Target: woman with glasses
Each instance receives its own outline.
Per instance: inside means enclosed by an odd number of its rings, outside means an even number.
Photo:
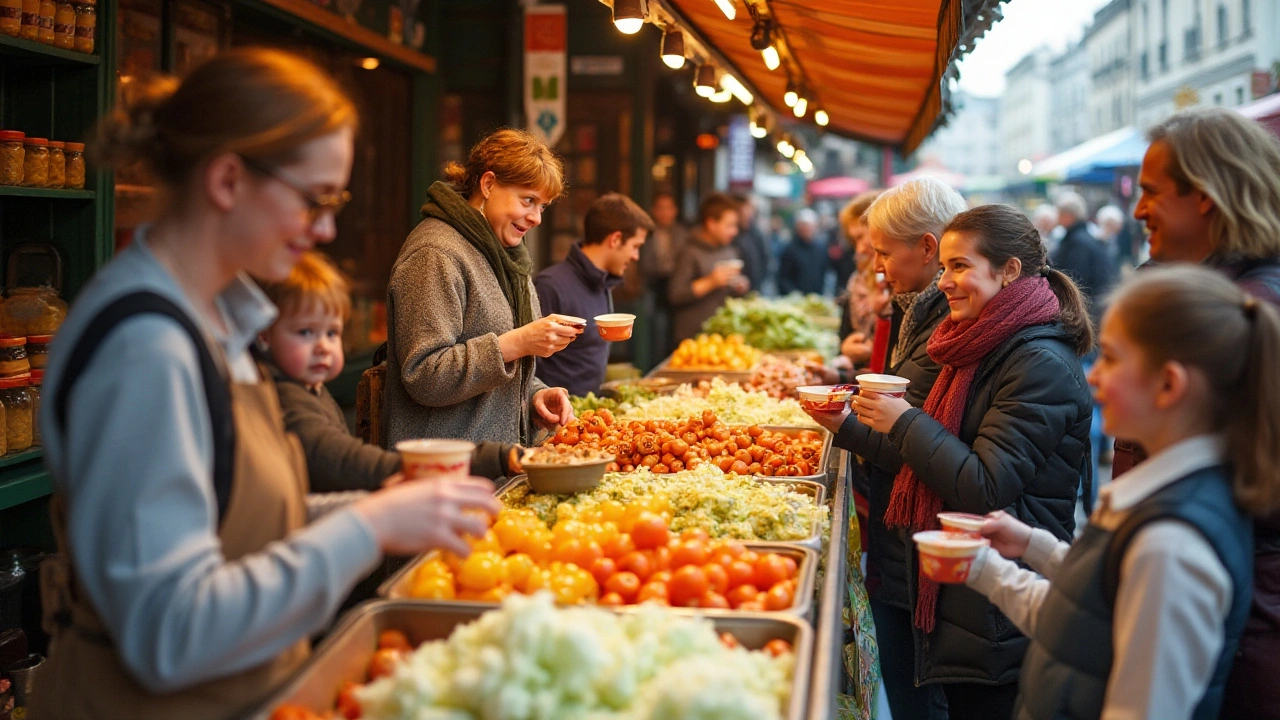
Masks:
[[[49,400],[41,420],[54,485],[53,522],[61,553],[44,568],[46,619],[56,625],[50,657],[35,683],[31,718],[242,718],[303,662],[308,637],[324,627],[356,582],[376,567],[382,553],[411,554],[439,547],[467,554],[463,533],[483,534],[485,520],[463,511],[497,512],[490,483],[476,479],[394,484],[307,524],[307,476],[296,439],[285,433],[275,390],[248,353],[250,342],[271,323],[276,311],[248,277],[283,280],[303,253],[335,237],[334,215],[346,201],[357,116],[351,101],[324,72],[301,58],[277,50],[238,49],[216,56],[182,80],[134,80],[117,109],[100,124],[95,150],[107,166],[144,162],[164,190],[160,214],[82,291],[55,343],[44,388]]]
[[[385,391],[387,437],[391,444],[406,438],[434,437],[531,444],[536,423],[548,428],[574,419],[565,388],[549,388],[535,377],[535,357],[547,357],[565,348],[582,331],[541,314],[532,280],[532,263],[524,238],[540,222],[545,208],[563,193],[563,168],[560,160],[543,142],[522,130],[504,129],[492,133],[472,148],[465,166],[451,162],[445,169],[446,180],[432,184],[422,211],[425,219],[410,233],[393,268],[388,287],[388,362]]]

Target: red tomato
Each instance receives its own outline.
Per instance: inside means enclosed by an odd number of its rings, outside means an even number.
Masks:
[[[392,673],[396,665],[400,662],[402,655],[401,651],[383,649],[375,652],[369,663],[367,671],[367,676],[370,681],[383,677],[388,676]]]
[[[638,576],[632,572],[621,571],[608,578],[604,585],[605,591],[621,596],[626,603],[633,603],[641,587],[641,582]]]
[[[568,563],[572,563],[583,569],[589,569],[594,565],[595,561],[604,555],[600,545],[590,540],[572,538],[562,542],[556,546],[553,552],[553,559]]]
[[[378,649],[385,649],[398,650],[404,652],[410,652],[413,648],[406,635],[401,631],[393,629],[389,629],[381,632],[378,639]]]
[[[725,647],[732,649],[740,647],[740,644],[735,636],[726,632],[720,634],[720,640]]]
[[[798,565],[795,559],[789,556],[782,556],[783,561],[787,569],[787,575],[788,579],[794,578],[798,571]]]
[[[642,586],[637,596],[637,603],[653,602],[663,605],[670,605],[668,584],[651,581]]]
[[[638,549],[649,549],[667,545],[669,538],[669,531],[666,521],[660,516],[646,511],[640,515],[631,533],[632,539]]]
[[[775,657],[790,653],[792,652],[792,647],[790,643],[781,639],[772,639],[763,647],[764,651]]]
[[[617,564],[614,559],[607,557],[603,557],[596,560],[590,568],[590,572],[599,585],[603,586],[609,578],[618,571]]]
[[[746,562],[754,567],[759,558],[759,554],[752,550],[746,549],[742,554],[738,556],[739,560]]]
[[[770,588],[788,578],[786,566],[781,557],[773,553],[762,555],[755,565],[755,585],[759,588]]]
[[[760,599],[756,599],[741,603],[736,609],[741,611],[760,612],[764,610],[764,606]]]
[[[711,590],[709,590],[697,599],[696,607],[707,609],[729,609],[730,605],[724,596]]]
[[[705,572],[712,590],[716,593],[722,595],[728,591],[729,587],[729,577],[727,571],[723,566],[716,563],[708,563],[702,567]]]
[[[727,598],[733,608],[740,609],[744,603],[756,601],[761,593],[752,585],[746,584],[735,587],[729,591]]]
[[[676,570],[673,574],[669,588],[670,598],[673,606],[689,607],[709,589],[710,585],[705,573],[699,566],[686,566]]]
[[[341,716],[347,720],[359,720],[362,716],[362,711],[354,693],[360,686],[359,684],[347,681],[342,687],[337,697],[336,704],[336,710]],[[385,631],[388,632],[399,632],[397,631]]]
[[[666,570],[672,568],[672,552],[669,546],[664,545],[644,552],[652,561],[654,571]]]
[[[792,592],[786,583],[779,583],[766,592],[764,596],[764,605],[766,610],[773,611],[781,611],[790,608],[794,603],[794,597]]]
[[[710,539],[709,534],[704,528],[688,528],[681,533],[680,537],[681,541],[700,540],[708,543]]]
[[[649,557],[638,551],[633,551],[620,558],[617,564],[618,570],[632,572],[643,581],[649,577],[652,571],[652,563]]]
[[[745,546],[738,540],[727,539],[719,541],[712,545],[711,550],[713,554],[720,553],[726,553],[735,559],[741,556],[746,550]]]
[[[689,540],[679,543],[671,552],[671,567],[678,568],[687,565],[705,565],[709,559],[709,554],[705,542],[698,540]]]
[[[672,572],[669,570],[660,570],[654,572],[647,578],[646,582],[660,582],[667,585],[671,580]]]
[[[617,593],[606,593],[597,601],[599,605],[604,606],[618,607],[627,604]]]
[[[755,579],[755,568],[750,564],[741,560],[737,560],[732,562],[728,569],[727,574],[730,588],[735,588],[740,586],[753,584]]]
[[[630,552],[636,550],[634,542],[629,534],[623,533],[606,540],[602,547],[605,556],[616,560]]]
[[[305,708],[294,705],[285,704],[276,708],[270,716],[269,720],[325,720],[321,716]]]

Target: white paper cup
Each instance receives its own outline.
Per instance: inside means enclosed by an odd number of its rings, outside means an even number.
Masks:
[[[965,535],[969,537],[978,538],[982,537],[980,530],[986,521],[986,517],[974,514],[957,512],[944,512],[937,515],[944,530]]]
[[[740,259],[730,259],[726,260],[722,260],[715,263],[715,268],[729,268],[735,271],[741,272],[745,265],[744,261]]]
[[[597,325],[597,329],[601,337],[610,342],[625,341],[631,337],[636,316],[632,314],[620,313],[598,315],[594,319]]]
[[[456,477],[460,478],[469,476],[471,458],[476,446],[469,441],[445,439],[414,439],[397,442],[396,447],[402,458],[403,474],[408,479]]]
[[[579,330],[584,330],[586,326],[587,321],[583,318],[558,314],[555,314],[550,317],[559,324]]]
[[[871,392],[894,397],[904,397],[910,380],[899,376],[879,374],[862,374],[855,378],[860,389],[860,394]]]
[[[921,566],[924,574],[939,583],[955,584],[966,582],[974,559],[982,548],[989,545],[989,541],[984,538],[975,538],[955,533],[943,531],[916,532],[911,538],[917,545]]]

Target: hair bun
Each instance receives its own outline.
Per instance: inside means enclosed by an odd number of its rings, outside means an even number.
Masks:
[[[114,110],[99,122],[91,145],[93,158],[103,166],[118,167],[131,165],[142,160],[154,168],[160,166],[161,158],[159,115],[180,84],[175,77],[164,75],[152,75],[128,79],[121,84],[121,100]]]

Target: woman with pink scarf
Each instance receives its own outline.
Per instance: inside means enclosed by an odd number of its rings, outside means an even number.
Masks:
[[[941,237],[940,256],[944,270],[937,287],[946,295],[950,312],[928,341],[928,354],[943,368],[922,409],[912,408],[905,400],[871,393],[854,398],[853,409],[861,423],[886,436],[901,460],[885,522],[907,534],[939,528],[938,512],[953,511],[984,514],[1001,508],[1029,525],[1046,529],[1062,541],[1070,541],[1074,528],[1074,508],[1082,478],[1089,482],[1089,433],[1093,403],[1079,360],[1093,345],[1093,332],[1081,292],[1066,275],[1049,267],[1038,233],[1025,215],[1007,206],[987,205],[957,215]],[[918,573],[912,587],[915,607],[916,684],[942,684],[952,720],[1010,717],[1016,697],[1018,673],[1028,642],[986,598],[962,585],[939,586]]]

